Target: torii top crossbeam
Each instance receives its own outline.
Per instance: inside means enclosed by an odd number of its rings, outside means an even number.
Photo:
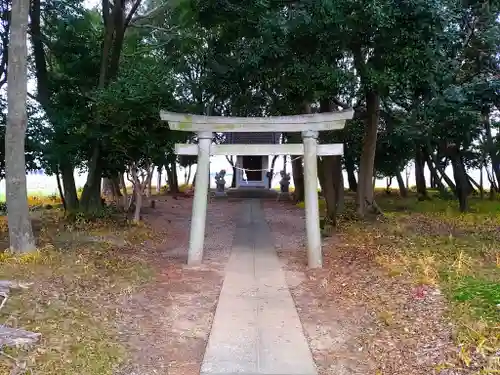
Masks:
[[[350,109],[345,111],[286,116],[254,117],[240,117],[210,116],[186,114],[164,111],[159,112],[161,119],[168,122],[171,130],[183,131],[200,132],[208,131],[213,132],[290,132],[315,131],[338,130],[343,128],[346,120],[352,119],[354,110]]]

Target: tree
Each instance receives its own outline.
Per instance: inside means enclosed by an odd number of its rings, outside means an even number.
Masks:
[[[13,0],[11,16],[11,32],[8,62],[8,85],[7,89],[8,101],[7,123],[5,139],[6,183],[7,201],[10,247],[13,252],[29,252],[34,251],[36,247],[29,214],[27,195],[25,158],[25,140],[27,125],[27,48],[27,31],[30,0]]]
[[[99,72],[99,45],[98,41],[101,31],[98,12],[85,10],[80,2],[71,3],[33,0],[31,10],[31,30],[37,87],[36,98],[42,107],[49,125],[45,131],[47,140],[43,150],[43,164],[48,173],[61,174],[67,211],[71,213],[79,209],[79,204],[74,177],[74,168],[84,168],[91,144],[92,134],[88,125],[92,118],[90,102],[90,94],[96,85]],[[42,18],[46,21],[42,25]]]
[[[114,81],[109,84],[105,89],[95,91],[93,102],[94,111],[104,124],[112,124],[112,128],[101,139],[103,163],[101,167],[105,177],[126,173],[134,188],[134,197],[135,207],[134,220],[139,221],[143,195],[151,178],[155,165],[161,165],[166,166],[170,161],[169,156],[176,156],[173,152],[174,143],[184,141],[182,132],[175,132],[170,130],[167,123],[159,119],[158,113],[161,108],[172,107],[175,101],[172,95],[173,89],[173,84],[170,72],[154,55],[133,58],[139,65],[126,64]],[[171,165],[175,167],[175,160]]]

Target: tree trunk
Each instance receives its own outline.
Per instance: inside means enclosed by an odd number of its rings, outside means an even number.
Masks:
[[[325,218],[334,226],[336,226],[337,202],[337,197],[334,186],[335,186],[334,177],[334,156],[323,156],[320,163],[321,167],[321,173],[322,177],[320,180],[320,185],[322,182],[322,189],[326,204],[326,209]]]
[[[451,180],[451,179],[446,173],[444,169],[440,166],[438,164],[434,163],[434,164],[436,168],[440,173],[440,174],[446,183],[452,191],[453,193],[456,189],[455,183]]]
[[[150,198],[152,195],[152,180],[153,174],[151,173],[150,175],[149,173],[146,182],[145,193],[146,191],[146,197]]]
[[[138,171],[135,165],[130,166],[130,176],[132,177],[133,191],[133,195],[135,206],[133,218],[133,222],[137,224],[140,222],[140,213],[142,205],[142,201],[143,187],[138,175]]]
[[[357,180],[356,180],[354,164],[350,158],[345,158],[345,164],[347,173],[349,189],[350,191],[355,192],[357,191]]]
[[[233,169],[233,170],[231,182],[231,188],[236,188],[237,182],[237,170],[234,166]]]
[[[271,167],[269,173],[268,184],[268,188],[271,189],[272,187],[272,182],[274,175],[274,169],[276,161],[278,157],[278,155],[274,155],[271,162]]]
[[[102,180],[102,195],[108,199],[110,200],[114,200],[116,198],[114,194],[114,190],[113,183],[111,179],[112,178],[104,177]]]
[[[236,186],[236,173],[235,162],[232,156],[231,157],[227,156],[226,155],[226,159],[231,166],[232,168],[232,173],[231,188],[235,188]]]
[[[142,205],[142,193],[138,190],[140,189],[134,189],[135,199],[135,204],[134,215],[133,219],[134,223],[139,223],[141,218],[140,214]]]
[[[156,193],[158,193],[158,195],[161,191],[162,179],[162,175],[163,165],[162,167],[161,165],[157,167],[157,178],[156,189]]]
[[[196,180],[197,170],[196,170],[193,177],[192,187],[195,188],[196,182]]]
[[[66,205],[65,198],[63,192],[62,185],[60,177],[59,172],[56,172],[56,178],[57,186],[61,201],[63,205],[64,210],[66,211]]]
[[[109,200],[116,202],[118,202],[121,196],[120,190],[118,186],[118,176],[114,177],[106,177],[102,178],[102,195],[108,199]]]
[[[169,163],[168,162],[165,166],[166,176],[166,182],[168,186],[168,190],[170,193],[171,189],[171,186],[173,178],[172,173],[172,171]]]
[[[490,185],[489,194],[489,199],[491,200],[495,200],[497,188],[495,182],[494,173],[493,169],[491,173],[490,172],[488,168],[488,165],[485,161],[484,163],[484,167],[486,172],[486,176]]]
[[[467,177],[469,188],[469,193],[477,194],[479,192],[475,189],[481,190],[481,186],[468,174],[467,173]],[[463,167],[465,171],[465,166],[463,166]]]
[[[123,207],[127,212],[128,210],[128,208],[129,200],[127,188],[124,176],[124,174],[120,174],[119,179],[120,177],[120,184],[122,188],[122,197]]]
[[[79,208],[79,203],[75,181],[74,176],[74,170],[72,166],[67,163],[60,163],[60,170],[62,178],[62,183],[64,191],[65,202],[66,204],[65,208],[67,212],[76,212]]]
[[[291,157],[292,172],[292,176],[294,185],[294,190],[293,197],[296,202],[303,202],[305,199],[304,172],[303,165],[303,157]],[[286,133],[287,143],[302,143],[303,141],[300,133]],[[309,105],[305,105],[305,108],[300,109],[301,112],[305,111],[306,113],[311,110]]]
[[[372,179],[374,175],[374,166],[377,138],[377,134],[380,111],[380,98],[377,92],[371,90],[366,93],[367,116],[366,120],[364,137],[358,177],[359,177],[356,202],[357,204],[357,213],[363,217],[366,213],[368,206],[373,206],[374,196],[374,191],[372,183]]]
[[[89,162],[89,167],[87,179],[83,189],[80,201],[80,207],[83,212],[88,213],[96,212],[102,208],[101,193],[101,181],[102,169],[99,162],[100,156],[100,146],[96,146],[93,151],[93,155]]]
[[[393,177],[394,176],[389,176],[391,177],[386,177],[386,191],[385,191],[387,195],[390,195],[391,193],[391,188]]]
[[[488,174],[489,181],[491,186],[493,186],[496,191],[498,191],[498,186],[494,175],[493,166],[492,169],[491,176],[490,173],[488,171],[488,166],[489,165],[485,164],[485,168]]]
[[[326,218],[335,226],[336,224],[336,215],[339,211],[339,205],[343,210],[344,202],[344,191],[342,171],[342,160],[340,156],[330,156],[322,157],[321,169],[318,173],[318,175],[327,206]],[[333,102],[328,98],[322,98],[320,101],[320,112],[330,112],[334,111]],[[322,139],[320,135],[320,141],[324,141],[327,139]]]
[[[171,164],[171,168],[170,168],[172,179],[171,181],[169,180],[169,190],[171,193],[178,194],[180,190],[179,189],[178,179],[177,166],[175,162],[174,162],[172,163]]]
[[[292,160],[292,170],[294,185],[294,197],[295,201],[300,202],[304,201],[305,197],[304,182],[304,173],[302,161],[302,157],[297,157]]]
[[[179,189],[176,164],[177,163],[174,162],[170,163],[165,166],[168,179],[168,189],[169,193],[171,193],[175,194],[179,193]]]
[[[405,198],[408,196],[408,192],[407,187],[406,187],[402,176],[400,171],[399,170],[396,174],[396,176],[399,188],[400,196],[404,198]]]
[[[431,173],[430,180],[430,188],[432,189],[436,189],[437,187],[437,179],[435,175]],[[429,163],[428,164],[429,166]],[[430,166],[429,167],[430,169]]]
[[[342,169],[342,160],[340,156],[334,156],[334,166],[333,173],[335,194],[335,198],[337,214],[343,212],[345,204],[344,187],[344,183]]]
[[[323,168],[323,172],[318,174],[318,176],[323,175],[323,184],[328,197],[326,200],[327,210],[327,217],[335,227],[337,224],[336,216],[339,211],[339,205],[343,210],[344,204],[344,182],[342,176],[342,159],[340,156],[332,155],[324,158]],[[329,98],[322,98],[320,101],[320,112],[333,112],[335,109],[332,100]],[[332,190],[333,194],[329,191]]]
[[[334,226],[336,225],[336,215],[344,210],[344,185],[342,171],[342,164],[340,156],[323,156],[318,163],[318,176],[323,196],[326,203],[326,217],[330,223]]]
[[[111,180],[113,191],[113,196],[114,202],[118,205],[122,196],[120,189],[120,179],[119,175],[117,175],[113,177],[112,176]]]
[[[445,170],[440,164],[436,155],[431,151],[430,147],[428,147],[428,153],[424,153],[424,154],[427,158],[433,162],[436,169],[440,174],[441,176],[452,191],[455,195],[456,188],[455,184],[453,182],[450,177],[446,174]],[[440,181],[439,177],[438,178]]]
[[[132,178],[133,190],[133,196],[135,204],[133,219],[134,223],[139,223],[141,219],[141,214],[140,216],[143,200],[143,196],[149,180],[151,181],[154,170],[154,166],[146,166],[144,170],[139,175],[139,171],[135,164],[132,164],[129,168],[129,174]],[[146,171],[146,173],[143,172]]]
[[[318,179],[320,184],[321,194],[324,198],[325,194],[325,188],[326,190],[325,183],[325,177],[324,179],[325,173],[324,169],[323,160],[326,158],[324,157],[319,157],[318,160],[317,167],[317,171]]]
[[[417,196],[419,200],[429,199],[426,186],[425,175],[424,176],[425,161],[422,149],[418,144],[416,148],[415,161],[415,175],[417,191]]]
[[[480,193],[480,198],[481,200],[484,199],[484,180],[483,171],[483,167],[481,164],[480,171],[480,180],[479,185],[481,186],[479,187]]]
[[[189,185],[191,180],[192,170],[192,165],[190,165],[189,164],[188,169],[187,184]],[[233,175],[234,173],[234,167],[233,169]]]
[[[29,213],[27,194],[25,151],[25,140],[27,124],[27,114],[26,110],[27,100],[27,34],[30,0],[14,0],[12,4],[11,19],[11,30],[8,60],[8,76],[7,93],[8,107],[5,140],[6,188],[7,213],[10,245],[10,249],[15,252],[33,252],[36,248]]]
[[[411,188],[410,187],[409,182],[410,184],[410,177],[411,173],[410,168],[406,167],[408,168],[405,168],[405,172],[406,184],[407,189]]]
[[[446,189],[446,188],[442,182],[441,178],[438,173],[436,167],[434,163],[431,159],[427,153],[426,157],[426,161],[434,181],[435,185],[440,192],[442,196],[446,197],[449,196],[449,193]],[[452,189],[453,194],[455,194],[455,187],[453,183],[453,187],[449,187]]]
[[[498,155],[498,150],[495,144],[492,136],[490,118],[490,111],[489,107],[484,107],[482,111],[482,121],[485,129],[486,141],[487,148],[489,153],[492,164],[492,168],[495,174],[496,180],[500,182],[500,159]]]
[[[492,166],[492,171],[491,178],[489,178],[490,185],[494,187],[495,190],[498,191],[498,185],[494,175],[494,171]],[[488,169],[488,165],[486,163],[485,165],[485,169],[489,175]]]
[[[459,202],[460,211],[464,212],[468,211],[468,193],[469,191],[467,175],[462,162],[460,152],[457,145],[449,146],[450,157],[452,165],[456,187],[456,191]]]

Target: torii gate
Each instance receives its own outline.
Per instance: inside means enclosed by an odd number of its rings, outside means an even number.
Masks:
[[[322,256],[317,187],[318,183],[317,168],[317,156],[336,155],[343,155],[343,144],[317,144],[318,132],[323,131],[344,129],[346,119],[352,119],[354,113],[351,109],[340,112],[321,113],[287,116],[257,117],[237,117],[209,116],[185,114],[161,111],[160,115],[161,119],[168,122],[171,130],[196,132],[198,137],[198,144],[175,144],[176,154],[185,155],[198,155],[196,179],[196,186],[192,211],[188,257],[188,265],[196,265],[202,263],[209,184],[210,155],[280,155],[284,154],[304,156],[304,179],[308,265],[312,268],[322,267]],[[245,145],[238,144],[212,145],[213,132],[302,132],[303,144],[285,144]]]

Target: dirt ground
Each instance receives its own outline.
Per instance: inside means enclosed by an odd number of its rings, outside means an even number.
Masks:
[[[352,244],[340,234],[325,241],[324,252],[324,269],[309,271],[306,265],[304,211],[287,202],[264,201],[264,210],[275,239],[275,245],[283,262],[287,280],[314,357],[320,375],[384,375],[459,374],[446,366],[456,355],[457,349],[452,340],[452,326],[445,319],[445,302],[439,290],[429,287],[418,287],[408,279],[390,277],[375,263],[375,249]],[[192,199],[161,197],[156,201],[156,209],[145,210],[144,219],[156,231],[156,237],[144,243],[140,256],[156,267],[159,276],[137,293],[124,298],[120,314],[120,332],[132,355],[128,364],[121,369],[119,375],[151,375],[155,374],[198,375],[223,279],[223,270],[229,255],[238,203],[233,201],[217,200],[209,204],[204,264],[197,268],[186,268],[187,251]]]
[[[75,373],[61,370],[67,368],[65,360],[75,360],[73,370],[83,359],[88,373],[124,375],[198,375],[223,281],[223,271],[229,257],[239,208],[238,200],[213,200],[208,206],[204,264],[195,268],[186,266],[192,198],[155,197],[156,208],[144,208],[143,217],[147,227],[106,228],[105,235],[109,248],[94,243],[102,240],[95,231],[55,231],[54,239],[35,225],[36,233],[43,232],[45,240],[55,244],[77,240],[80,233],[88,243],[74,244],[71,252],[48,250],[32,260],[4,262],[2,271],[12,279],[37,277],[37,288],[10,300],[6,309],[2,310],[4,320],[18,319],[21,327],[37,331],[41,326],[45,340],[34,355],[39,364],[45,360],[41,373]],[[358,234],[360,227],[351,226],[351,233],[345,228],[326,240],[323,247],[324,267],[319,270],[308,270],[306,264],[304,211],[289,202],[270,201],[263,202],[264,211],[274,237],[289,287],[320,375],[371,375],[473,374],[472,370],[457,367],[457,358],[463,351],[454,343],[456,328],[446,318],[449,306],[441,291],[435,287],[420,285],[403,274],[392,275],[380,263],[380,249],[371,236],[393,242],[386,230]],[[70,343],[57,355],[53,355],[54,342]],[[88,353],[103,354],[98,366]],[[403,235],[400,245],[406,248],[410,240]],[[147,270],[147,279],[132,275]],[[114,372],[123,357],[127,357],[126,363]],[[63,224],[54,218],[54,229]],[[98,340],[109,331],[110,338]],[[50,323],[59,329],[52,331]],[[59,372],[51,370],[58,365]]]
[[[374,374],[381,375],[464,374],[448,368],[446,364],[455,356],[457,350],[452,340],[452,327],[444,318],[445,306],[443,298],[439,290],[433,288],[416,286],[407,279],[389,277],[374,261],[376,249],[351,245],[348,238],[343,238],[341,233],[324,241],[324,268],[320,270],[308,270],[306,266],[304,212],[289,203],[265,202],[266,218],[275,237],[275,245],[278,250],[286,271],[286,277],[315,360],[320,375],[358,375]]]
[[[139,292],[124,299],[120,314],[120,323],[119,330],[132,356],[128,364],[121,369],[119,375],[149,375],[158,374],[181,375],[198,375],[223,280],[223,268],[229,255],[234,231],[234,215],[237,205],[230,202],[219,200],[210,204],[208,209],[207,234],[205,241],[205,260],[202,266],[195,268],[186,267],[187,254],[192,200],[183,198],[158,197],[155,209],[144,210],[144,219],[156,232],[155,238],[144,243],[141,256],[157,269],[157,277]]]

